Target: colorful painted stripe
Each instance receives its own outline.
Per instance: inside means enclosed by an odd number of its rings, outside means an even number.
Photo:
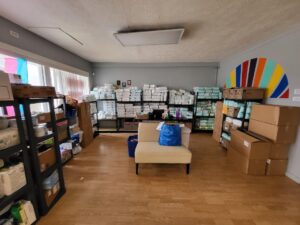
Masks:
[[[232,87],[236,87],[236,81],[235,70],[232,70],[230,74],[231,86]]]
[[[288,86],[288,79],[286,74],[285,73],[280,82],[273,93],[272,92],[271,98],[279,98],[280,96],[285,90]]]
[[[270,97],[273,92],[279,83],[284,73],[283,69],[281,65],[277,64],[274,70],[274,73],[272,75],[267,87],[266,92],[267,97]]]
[[[242,83],[241,87],[246,87],[246,83],[247,77],[248,67],[249,61],[245,61],[244,63],[243,61],[242,68]]]
[[[264,58],[259,58],[257,67],[254,81],[252,86],[255,87],[257,87],[258,89],[262,76],[263,72],[265,67],[266,61],[268,59]]]
[[[266,66],[263,74],[262,79],[260,83],[259,87],[265,88],[267,87],[272,75],[274,71],[274,69],[276,65],[274,61],[272,60],[268,60],[266,64]]]
[[[254,58],[250,60],[249,72],[248,74],[247,85],[248,87],[252,87],[253,80],[256,66],[257,60],[257,58]]]
[[[240,87],[241,85],[241,66],[240,64],[237,68],[236,66],[236,87]]]

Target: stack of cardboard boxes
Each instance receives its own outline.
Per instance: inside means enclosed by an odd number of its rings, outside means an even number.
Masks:
[[[253,105],[248,132],[232,131],[230,144],[228,152],[229,159],[247,174],[258,175],[285,175],[288,159],[288,153],[290,145],[295,142],[300,119],[300,107],[294,107],[271,105]]]

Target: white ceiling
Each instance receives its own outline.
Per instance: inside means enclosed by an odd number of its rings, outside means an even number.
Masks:
[[[29,29],[32,31],[84,58],[92,62],[209,62],[218,61],[226,56],[242,50],[287,30],[300,22],[300,0],[295,0],[0,0],[0,15],[26,28],[33,27],[60,27],[84,44],[81,45],[61,32],[53,29]],[[126,29],[169,28],[182,27],[187,28],[179,45],[124,47],[114,38],[113,33]]]

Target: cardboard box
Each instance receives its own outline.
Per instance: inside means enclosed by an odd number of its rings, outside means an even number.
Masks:
[[[223,92],[223,98],[225,99],[229,99],[230,97],[230,89],[226,88],[228,89],[224,89]]]
[[[276,176],[280,176],[285,175],[287,167],[288,161],[289,160],[275,160],[269,159],[268,161],[267,159],[266,175]]]
[[[22,84],[16,84],[12,85],[12,91],[15,98],[41,98],[54,97],[56,96],[55,89],[54,87],[46,86],[34,86]]]
[[[55,164],[56,160],[55,152],[53,148],[49,148],[48,150],[38,153],[40,167],[40,171],[42,172],[46,170],[48,168]]]
[[[266,160],[268,159],[271,147],[271,143],[254,137],[248,134],[238,130],[232,130],[231,133],[231,139],[230,146],[241,154],[249,159],[262,159]]]
[[[79,104],[78,109],[78,120],[80,129],[83,131],[82,145],[83,147],[87,147],[93,140],[94,137],[93,130],[90,118],[90,103],[86,102],[83,102]]]
[[[288,159],[288,155],[290,147],[290,145],[288,144],[281,144],[275,143],[272,141],[260,135],[254,133],[250,131],[244,131],[248,134],[252,136],[261,140],[263,140],[269,142],[271,146],[270,151],[269,157],[267,158],[274,159]]]
[[[250,131],[268,138],[276,143],[285,144],[291,144],[295,142],[297,134],[298,126],[278,126],[262,122],[252,119],[250,119],[249,127],[249,131]]]
[[[239,152],[234,149],[229,145],[227,153],[228,159],[237,169],[246,174],[251,175],[265,175],[266,161],[267,160],[264,160],[250,159],[243,155]]]
[[[284,144],[280,144],[272,143],[271,146],[271,150],[269,156],[270,159],[286,159],[287,161],[289,153],[290,145]]]
[[[52,187],[52,189],[48,190],[44,190],[44,195],[46,202],[48,206],[51,205],[52,202],[55,198],[59,192],[60,188],[59,181],[57,184]]]
[[[300,107],[290,107],[286,106],[268,105],[258,104],[252,106],[251,119],[252,119],[266,123],[281,126],[297,126],[300,122]]]
[[[48,113],[41,113],[37,116],[38,120],[38,123],[47,123],[51,121],[51,116],[50,112],[46,112]],[[56,118],[56,120],[62,119],[64,118],[64,114],[63,112],[61,113],[57,113],[55,114]]]
[[[258,99],[264,99],[265,89],[259,88],[255,88],[245,87],[243,88],[237,88],[233,89],[233,94],[231,94],[234,100],[235,99],[246,100],[253,99],[257,100]]]
[[[14,99],[10,82],[8,74],[4,73],[5,72],[0,71],[0,101],[13,101]]]
[[[214,140],[217,140],[215,141],[220,142],[220,139],[222,131],[223,115],[222,111],[223,109],[223,102],[219,101],[216,104],[215,120],[214,124],[213,135]]]
[[[240,108],[228,106],[227,110],[227,114],[226,115],[231,117],[235,117],[233,118],[237,117],[239,112]]]

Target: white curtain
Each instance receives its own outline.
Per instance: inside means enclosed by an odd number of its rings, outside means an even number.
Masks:
[[[89,92],[89,79],[88,77],[68,72],[53,68],[50,68],[51,80],[51,85],[55,87],[57,92],[62,93],[60,94],[68,95],[78,100],[82,100],[82,96],[88,94]]]

